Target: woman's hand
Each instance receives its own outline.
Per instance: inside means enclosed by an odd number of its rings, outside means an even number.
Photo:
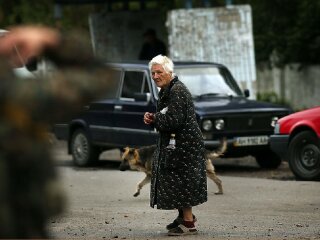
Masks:
[[[148,125],[154,122],[154,113],[152,113],[146,112],[144,115],[144,123]]]

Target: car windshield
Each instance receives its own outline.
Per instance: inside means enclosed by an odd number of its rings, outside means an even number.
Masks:
[[[208,67],[194,67],[182,68],[176,67],[175,72],[179,78],[187,87],[191,93],[194,98],[208,97],[219,96],[243,96],[242,92],[237,84],[231,76],[227,77],[228,76],[227,72],[223,75],[223,70],[213,66]]]

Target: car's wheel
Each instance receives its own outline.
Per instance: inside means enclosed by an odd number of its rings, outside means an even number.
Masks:
[[[73,133],[70,146],[74,164],[77,166],[81,166],[81,167],[93,165],[94,164],[98,161],[100,153],[99,149],[94,146],[91,145],[88,135],[83,129],[78,129]]]
[[[313,132],[309,131],[303,131],[296,135],[289,144],[288,155],[289,165],[292,171],[297,178],[303,180],[316,180],[320,179],[320,154],[319,141],[317,137]]]
[[[256,154],[255,153],[255,157],[256,161],[261,168],[270,169],[275,169],[279,167],[282,161],[277,155],[270,150],[271,151],[262,151]]]

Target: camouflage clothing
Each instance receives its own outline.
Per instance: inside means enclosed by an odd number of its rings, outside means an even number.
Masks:
[[[63,210],[64,196],[59,185],[56,171],[49,151],[48,130],[50,124],[67,117],[81,109],[84,104],[105,93],[111,73],[109,69],[93,59],[90,49],[85,45],[79,42],[78,36],[62,39],[59,49],[49,49],[45,52],[45,56],[54,62],[60,69],[46,79],[16,79],[4,61],[0,59],[0,182],[0,190],[1,194],[0,205],[0,238],[44,238],[49,236],[46,227],[47,219]]]

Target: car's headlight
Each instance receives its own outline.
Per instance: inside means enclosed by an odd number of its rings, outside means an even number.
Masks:
[[[210,131],[212,129],[212,125],[213,125],[211,120],[204,120],[202,123],[202,128],[206,131]]]
[[[280,124],[278,123],[276,123],[274,129],[274,134],[279,134],[280,132]]]
[[[274,127],[275,127],[276,124],[279,118],[275,116],[276,117],[272,117],[271,122],[271,126]]]
[[[215,120],[215,128],[218,130],[223,130],[225,126],[225,123],[223,119],[219,119]]]

